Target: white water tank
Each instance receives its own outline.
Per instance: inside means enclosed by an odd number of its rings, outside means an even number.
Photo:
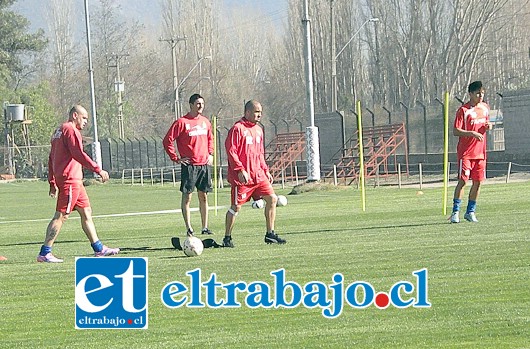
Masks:
[[[20,122],[24,121],[25,117],[24,118],[25,105],[23,104],[7,104],[5,108],[6,108],[6,121],[9,122]]]

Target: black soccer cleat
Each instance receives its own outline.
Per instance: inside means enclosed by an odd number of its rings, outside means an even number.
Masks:
[[[189,237],[194,236],[194,232],[190,229],[187,229],[186,235]]]
[[[214,234],[211,230],[207,228],[203,228],[201,232],[201,234],[212,235]]]
[[[223,241],[222,246],[225,247],[234,248],[234,244],[233,244],[231,236],[225,236],[223,239]]]
[[[274,231],[270,231],[272,232],[267,232],[264,239],[265,243],[270,244],[275,244],[273,243],[280,244],[285,244],[287,241],[278,236]]]

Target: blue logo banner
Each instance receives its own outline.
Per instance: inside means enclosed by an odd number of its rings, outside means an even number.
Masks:
[[[75,329],[148,329],[148,258],[94,257],[77,257],[75,263]]]

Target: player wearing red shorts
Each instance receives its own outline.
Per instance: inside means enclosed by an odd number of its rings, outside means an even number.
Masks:
[[[468,179],[472,179],[472,186],[469,193],[468,204],[464,217],[467,221],[474,222],[479,222],[475,216],[476,202],[479,194],[481,182],[485,179],[486,163],[486,131],[491,130],[492,125],[489,121],[489,106],[483,101],[485,92],[481,81],[474,81],[468,87],[469,101],[460,107],[457,112],[454,123],[453,134],[460,138],[457,147],[458,170],[459,172],[458,183],[455,189],[453,201],[453,210],[450,219],[451,223],[460,223],[459,215],[461,200],[464,188]]]
[[[266,202],[265,210],[266,230],[264,242],[283,244],[287,242],[277,235],[274,230],[276,211],[277,197],[272,186],[273,179],[270,173],[264,157],[263,133],[261,127],[257,124],[262,115],[262,107],[259,102],[252,100],[245,104],[244,116],[229,130],[225,145],[228,161],[228,180],[231,185],[231,206],[226,214],[225,227],[225,236],[223,240],[223,247],[234,247],[231,236],[236,216],[239,212],[243,204],[251,199],[257,200],[261,198]]]
[[[76,210],[80,214],[82,228],[90,242],[96,257],[114,255],[119,252],[119,248],[110,248],[102,244],[97,235],[92,218],[92,212],[88,196],[83,185],[83,179],[82,166],[100,175],[103,182],[109,180],[109,175],[107,171],[101,169],[83,150],[81,131],[88,123],[88,113],[84,107],[77,105],[70,110],[68,120],[55,130],[51,140],[51,148],[48,166],[48,179],[50,186],[49,195],[57,198],[56,211],[47,228],[45,240],[37,258],[37,262],[59,263],[64,261],[52,255],[52,246],[58,235],[63,224],[67,219],[72,211]]]

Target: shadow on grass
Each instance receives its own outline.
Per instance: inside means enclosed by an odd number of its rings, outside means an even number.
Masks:
[[[35,242],[22,242],[10,244],[0,244],[0,247],[7,246],[5,247],[14,246],[25,246],[36,245],[41,246],[43,243],[42,239],[41,241]],[[70,243],[78,243],[84,241],[82,240],[68,240],[64,241],[60,240],[62,241],[55,241],[57,242],[53,245],[57,244]]]
[[[172,251],[177,249],[170,247],[157,248],[145,246],[143,247],[126,247],[120,248],[120,253],[125,252],[123,253],[132,252],[150,252],[167,251],[171,250]]]
[[[398,225],[376,226],[367,227],[349,228],[324,229],[316,230],[295,231],[289,232],[282,232],[281,235],[287,235],[308,234],[328,232],[349,232],[360,231],[373,230],[384,229],[407,228],[413,227],[434,226],[447,225],[450,223],[444,222],[437,222],[435,223],[428,223],[406,224]]]
[[[156,257],[159,259],[165,259],[169,260],[183,258],[189,258],[180,251],[172,247],[156,248],[144,246],[145,247],[128,247],[120,248],[120,255],[124,254],[125,255],[144,252],[154,252],[167,251],[171,251],[176,253],[176,255],[172,256]]]

